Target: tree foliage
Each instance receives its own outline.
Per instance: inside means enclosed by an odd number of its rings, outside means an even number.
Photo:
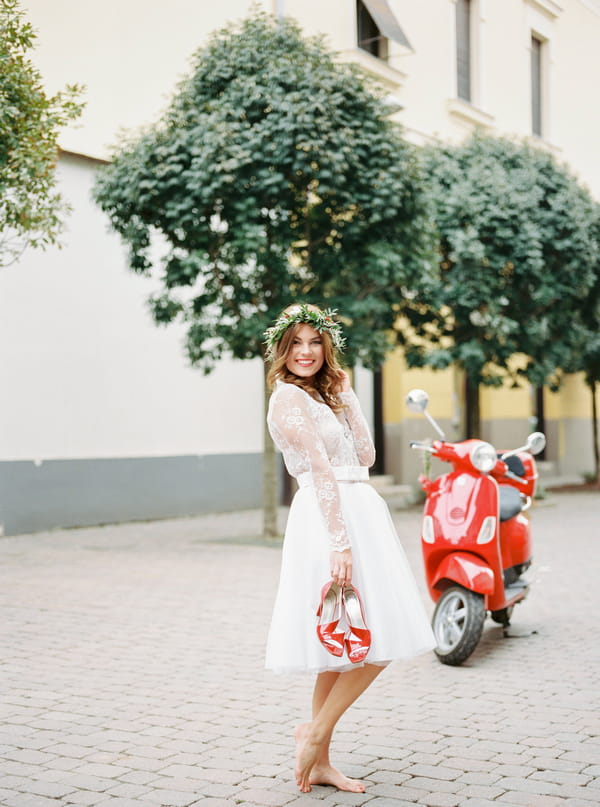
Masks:
[[[417,289],[430,280],[429,224],[420,168],[414,149],[402,140],[396,127],[388,121],[380,93],[355,67],[337,64],[321,38],[303,38],[297,25],[290,20],[276,21],[259,12],[237,25],[217,32],[195,56],[191,73],[180,85],[166,113],[155,125],[119,146],[110,165],[99,174],[94,196],[128,246],[132,270],[151,274],[156,236],[166,248],[161,263],[161,290],[150,302],[155,320],[161,324],[180,319],[187,325],[187,351],[192,362],[208,372],[225,352],[242,359],[263,355],[262,333],[284,306],[297,299],[338,308],[345,319],[350,363],[359,358],[367,365],[380,365],[389,346],[389,335],[404,291]]]
[[[441,283],[429,306],[414,306],[408,314],[413,328],[433,346],[408,347],[408,361],[414,365],[447,366],[454,362],[465,369],[472,384],[500,385],[507,375],[515,381],[524,376],[534,385],[556,387],[582,340],[576,313],[593,286],[596,277],[599,246],[594,230],[595,204],[588,192],[546,152],[506,140],[477,134],[464,144],[427,149],[424,158],[435,209],[435,219],[439,234]],[[525,362],[515,363],[514,354],[524,354]]]
[[[68,208],[56,190],[55,166],[57,154],[57,139],[60,128],[80,114],[82,107],[78,100],[81,90],[75,84],[50,97],[44,91],[41,75],[26,55],[34,45],[35,34],[31,25],[25,21],[17,0],[2,0],[0,7],[0,266],[13,262],[27,245],[42,248],[56,241],[61,229],[61,216]]]

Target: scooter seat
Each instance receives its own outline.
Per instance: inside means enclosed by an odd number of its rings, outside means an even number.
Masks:
[[[506,521],[512,518],[522,510],[523,502],[520,492],[514,487],[507,485],[499,485],[500,515],[500,522]]]

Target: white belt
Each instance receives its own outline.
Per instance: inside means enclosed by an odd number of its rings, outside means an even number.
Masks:
[[[364,466],[338,466],[332,468],[333,474],[336,479],[341,482],[363,482],[368,481],[369,477],[368,467]],[[314,481],[312,472],[307,472],[300,474],[297,478],[297,482],[300,488],[312,485]]]

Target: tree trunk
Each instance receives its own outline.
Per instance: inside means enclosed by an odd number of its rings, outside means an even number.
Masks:
[[[545,400],[544,386],[538,386],[535,391],[536,407],[536,430],[546,434]],[[538,458],[542,460],[546,459],[546,449],[539,453]]]
[[[597,381],[594,380],[589,383],[592,395],[592,418],[593,440],[594,461],[595,481],[600,485],[600,453],[598,427],[597,394]]]
[[[379,369],[373,372],[373,398],[374,420],[374,439],[376,458],[375,464],[373,468],[373,473],[378,474],[385,474],[385,439],[383,417],[383,377],[382,370]]]
[[[466,417],[465,419],[466,433],[466,438],[480,438],[481,433],[479,384],[472,380],[468,374],[465,374],[465,381]]]
[[[266,420],[269,398],[269,391],[266,381],[268,367],[265,362],[264,369],[264,424],[263,431],[264,435],[263,446],[263,538],[268,539],[278,538],[277,515],[278,506],[277,463],[277,458],[274,444],[266,424]]]

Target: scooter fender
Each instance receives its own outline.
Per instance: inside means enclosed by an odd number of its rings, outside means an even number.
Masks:
[[[433,589],[437,589],[441,592],[444,588],[437,585],[445,581],[456,583],[472,591],[485,595],[492,595],[495,585],[494,572],[481,558],[473,554],[465,552],[455,552],[445,556],[436,571],[431,584]]]

